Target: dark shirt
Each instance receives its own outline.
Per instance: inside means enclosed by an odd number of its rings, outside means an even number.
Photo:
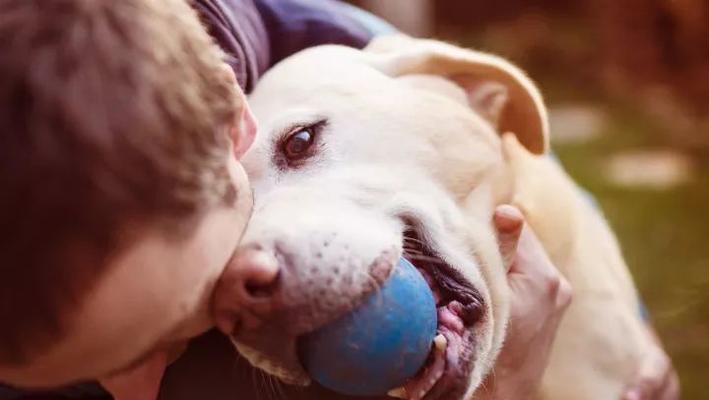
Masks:
[[[208,30],[228,56],[228,62],[236,73],[238,82],[246,92],[251,91],[261,74],[272,65],[284,58],[304,48],[322,44],[341,44],[359,48],[364,47],[375,34],[394,29],[381,21],[347,4],[332,0],[197,0],[194,5],[199,12]]]

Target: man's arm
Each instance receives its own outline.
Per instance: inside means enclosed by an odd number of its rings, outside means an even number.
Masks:
[[[304,48],[325,44],[340,44],[362,49],[377,34],[396,31],[389,24],[367,12],[343,2],[335,0],[254,0],[263,18],[270,37],[272,61],[276,62]]]
[[[228,56],[227,61],[235,71],[239,85],[247,91],[252,90],[259,77],[271,66],[289,55],[306,48],[323,44],[339,44],[360,48],[365,46],[375,35],[395,31],[389,24],[366,12],[350,5],[334,0],[193,0],[193,6],[199,13],[207,29]]]
[[[226,62],[231,66],[235,73],[239,84],[245,91],[250,91],[261,74],[271,65],[270,44],[269,37],[262,17],[253,0],[192,0],[192,6],[199,14],[206,29],[226,54],[227,56]]]
[[[485,400],[525,399],[534,398],[534,394],[540,385],[560,320],[571,300],[571,287],[553,265],[535,235],[525,224],[521,212],[513,207],[504,204],[496,209],[493,221],[498,233],[499,245],[505,261],[510,267],[508,278],[512,297],[511,316],[506,343],[499,356],[493,371],[477,393],[476,399]],[[676,372],[658,339],[655,347],[644,358],[637,374],[629,384],[622,400],[675,400],[679,398],[679,386]]]

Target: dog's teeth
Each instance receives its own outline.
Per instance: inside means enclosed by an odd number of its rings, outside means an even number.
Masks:
[[[438,334],[433,340],[436,349],[440,351],[444,351],[447,345],[447,341],[446,337],[442,334]]]
[[[405,388],[403,387],[398,387],[387,392],[387,395],[391,397],[402,399],[406,399],[407,397],[407,393]]]

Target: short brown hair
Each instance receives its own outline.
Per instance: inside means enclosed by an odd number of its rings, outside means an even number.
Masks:
[[[121,231],[129,223],[157,225],[171,231],[177,226],[196,221],[205,209],[234,199],[235,191],[227,172],[228,127],[235,121],[239,104],[235,85],[225,78],[222,52],[216,47],[185,0],[0,0],[0,242],[0,364],[22,364],[33,353],[50,342],[65,329],[62,314],[74,307],[104,270],[110,257],[123,242]]]

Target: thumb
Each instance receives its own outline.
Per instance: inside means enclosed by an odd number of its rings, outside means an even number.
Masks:
[[[498,241],[505,268],[509,271],[515,263],[517,247],[524,223],[524,219],[522,213],[515,207],[506,204],[498,206],[495,210],[493,217],[493,222],[497,231]]]

